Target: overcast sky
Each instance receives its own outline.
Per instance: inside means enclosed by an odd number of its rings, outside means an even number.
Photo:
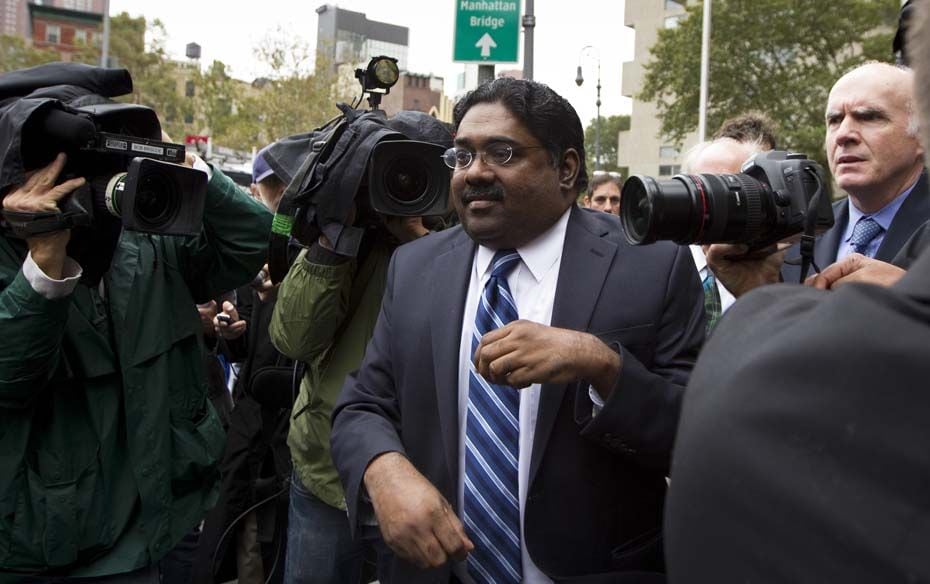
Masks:
[[[230,66],[235,77],[249,80],[267,73],[254,56],[254,49],[261,40],[279,28],[302,37],[313,47],[316,42],[317,16],[315,9],[326,2],[322,0],[116,0],[110,0],[111,15],[125,11],[134,16],[142,15],[149,19],[158,18],[164,23],[169,36],[167,49],[173,57],[183,58],[186,43],[196,42],[202,46],[202,62],[205,66],[217,58]],[[621,63],[633,57],[633,32],[623,26],[623,0],[537,0],[535,4],[536,19],[534,72],[536,80],[547,84],[572,102],[584,123],[595,116],[596,59],[583,59],[585,82],[579,89],[574,82],[580,51],[586,45],[595,45],[600,51],[602,116],[629,113],[630,101],[620,96]],[[405,26],[410,29],[408,67],[411,72],[436,74],[445,78],[446,92],[450,96],[455,92],[458,75],[465,66],[452,62],[455,0],[386,1],[382,0],[343,0],[336,3],[339,7],[365,13],[369,19]],[[498,69],[522,68],[522,61],[516,65],[498,65]],[[519,55],[522,60],[522,32]]]

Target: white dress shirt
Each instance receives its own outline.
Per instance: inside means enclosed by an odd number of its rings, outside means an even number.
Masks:
[[[530,243],[518,249],[522,261],[509,273],[507,281],[516,303],[519,319],[550,325],[570,208],[551,228]],[[473,262],[463,317],[462,335],[460,345],[458,408],[459,420],[459,450],[458,509],[464,509],[464,485],[466,418],[469,388],[469,368],[472,361],[472,338],[478,302],[490,275],[490,267],[495,251],[478,245]],[[540,384],[534,384],[520,391],[518,488],[521,529],[522,535],[529,470],[540,395]],[[521,536],[521,547],[523,582],[529,584],[550,583],[550,579],[542,573],[529,556],[525,544],[525,536]],[[466,562],[456,564],[454,569],[458,578],[467,584],[473,582],[467,573]]]
[[[692,256],[702,282],[707,277],[709,270],[704,252],[700,245],[689,245]],[[715,284],[717,287],[721,302],[721,315],[735,302],[735,297],[719,280],[715,278]]]

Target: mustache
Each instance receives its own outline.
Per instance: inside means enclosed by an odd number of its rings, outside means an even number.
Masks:
[[[499,202],[503,201],[504,193],[502,186],[498,185],[491,185],[484,187],[466,187],[461,196],[462,202],[467,205],[471,202],[478,200],[494,201]]]

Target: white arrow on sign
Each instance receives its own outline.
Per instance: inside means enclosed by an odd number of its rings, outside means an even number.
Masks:
[[[480,57],[490,57],[491,48],[496,48],[497,44],[490,35],[486,32],[478,41],[475,46],[481,48]]]

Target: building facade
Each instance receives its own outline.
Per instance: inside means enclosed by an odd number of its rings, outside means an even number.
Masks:
[[[33,46],[39,49],[58,51],[62,61],[70,61],[73,54],[100,42],[102,35],[102,14],[40,4],[30,3],[28,7],[29,13],[30,35]]]
[[[409,31],[408,27],[370,20],[362,13],[342,9],[332,5],[326,4],[316,9],[318,16],[317,55],[323,55],[338,69],[344,66],[353,69],[367,63],[370,58],[382,55],[397,58],[400,70],[406,70],[408,53]]]
[[[16,36],[26,39],[32,38],[29,22],[29,10],[28,5],[31,3],[51,7],[91,13],[102,14],[105,7],[105,0],[32,0],[0,0],[0,34]]]
[[[686,0],[626,0],[624,25],[634,30],[634,59],[623,64],[621,90],[624,96],[632,98],[632,106],[630,130],[620,132],[618,139],[618,166],[629,168],[629,175],[638,174],[653,176],[669,177],[680,172],[683,153],[697,142],[697,132],[690,133],[679,146],[661,135],[661,125],[656,104],[635,98],[642,86],[645,77],[644,64],[650,59],[649,50],[657,39],[659,30],[676,26],[679,20],[684,17]]]
[[[384,98],[381,103],[381,107],[390,117],[402,110],[408,110],[424,112],[444,121],[451,122],[451,106],[448,99],[444,94],[444,81],[442,77],[405,72],[400,75],[398,82]]]

